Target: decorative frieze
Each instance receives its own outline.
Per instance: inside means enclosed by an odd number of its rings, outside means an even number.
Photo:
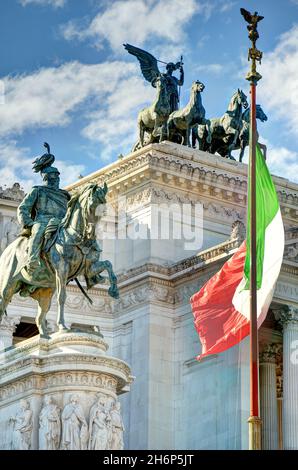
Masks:
[[[90,402],[89,395],[79,392],[68,395],[62,392],[54,395],[48,393],[44,396],[40,411],[35,408],[35,412],[38,416],[38,421],[34,419],[34,412],[30,400],[22,399],[16,413],[9,419],[10,427],[7,431],[9,435],[10,448],[14,450],[29,450],[33,448],[41,450],[122,450],[124,446],[123,441],[124,426],[121,414],[119,401],[112,396],[102,392],[97,393],[94,402]],[[33,433],[37,434],[35,426],[38,426],[38,443],[33,443]],[[62,407],[58,407],[57,400],[61,403]]]
[[[225,220],[230,220],[245,219],[245,210],[218,204],[214,201],[210,202],[202,200],[199,194],[195,197],[194,194],[185,193],[181,191],[181,183],[178,190],[173,191],[159,187],[153,187],[151,186],[136,192],[133,194],[128,194],[124,202],[121,198],[118,202],[116,196],[111,202],[114,208],[125,210],[129,213],[140,207],[143,207],[148,204],[180,204],[178,205],[189,204],[193,206],[201,202],[203,205],[205,216],[211,218],[221,218]],[[125,207],[120,206],[124,203],[125,202]],[[231,200],[230,196],[226,199]]]
[[[32,392],[35,390],[41,391],[45,389],[49,390],[64,387],[74,386],[77,387],[87,387],[95,390],[101,388],[109,390],[116,393],[118,385],[118,382],[109,375],[97,373],[93,373],[89,371],[85,373],[81,371],[77,372],[71,371],[65,372],[59,372],[42,377],[33,374],[28,380],[27,378],[17,381],[12,385],[2,386],[0,390],[0,400],[3,401],[13,397],[19,397],[28,392]],[[104,365],[104,364],[95,360],[92,363],[97,366]],[[62,357],[60,361],[62,364],[66,357]],[[12,372],[17,372],[20,370],[12,368]],[[68,363],[75,362],[67,360]],[[58,366],[57,361],[54,365]],[[105,364],[107,367],[108,363]]]

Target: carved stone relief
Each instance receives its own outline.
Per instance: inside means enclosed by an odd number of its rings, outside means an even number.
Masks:
[[[64,408],[61,415],[62,421],[62,430],[61,449],[66,450],[83,450],[87,448],[88,436],[88,426],[84,414],[83,409],[80,403],[78,395],[74,394],[70,397],[69,402]]]
[[[245,226],[243,222],[239,220],[235,220],[232,225],[232,228],[230,238],[231,240],[236,239],[240,239],[238,240],[242,241],[245,239],[246,235],[246,230]]]
[[[124,448],[123,435],[124,431],[124,427],[120,409],[120,402],[117,401],[112,404],[111,412],[110,410],[111,422],[111,439],[109,449],[114,450],[121,450]]]
[[[109,395],[99,392],[94,402],[87,413],[88,421],[85,417],[83,405],[88,400],[86,396],[79,396],[79,394],[73,394],[69,397],[68,402],[64,407],[62,413],[54,398],[50,395],[45,396],[39,416],[39,450],[121,450],[124,448],[123,439],[124,427],[120,409],[120,403]],[[32,411],[29,404],[26,400],[22,400],[20,409],[15,418],[10,420],[15,422],[12,448],[26,450],[30,449],[33,426]]]
[[[12,428],[12,443],[11,447],[15,450],[30,450],[31,446],[32,435],[33,427],[33,414],[29,400],[23,400],[23,398],[20,402],[20,407],[15,416],[11,418]]]
[[[44,400],[44,405],[41,410],[39,417],[39,450],[55,450],[59,449],[59,446],[61,434],[61,427],[60,410],[51,396],[46,396]]]
[[[89,423],[89,441],[88,450],[103,450],[107,449],[110,441],[111,427],[111,419],[108,407],[106,395],[99,394],[96,401],[92,406],[90,410]]]

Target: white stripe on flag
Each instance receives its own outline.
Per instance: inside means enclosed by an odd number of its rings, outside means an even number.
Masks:
[[[273,220],[267,227],[265,231],[265,240],[263,266],[263,275],[261,288],[257,290],[257,308],[258,326],[261,325],[265,318],[273,296],[276,282],[278,278],[282,264],[284,248],[284,231],[281,213],[279,209]],[[243,290],[245,283],[244,277],[236,289],[232,302],[237,311],[242,314],[248,319],[250,318],[250,290]]]

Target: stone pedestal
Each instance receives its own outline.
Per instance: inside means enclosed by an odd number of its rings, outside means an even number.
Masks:
[[[129,366],[123,361],[106,355],[107,345],[99,334],[72,332],[63,334],[54,333],[49,340],[42,339],[38,336],[20,343],[16,346],[0,355],[0,449],[47,449],[51,450],[62,449],[76,450],[83,449],[123,449],[123,426],[118,399],[118,395],[128,391],[132,378]]]
[[[271,344],[264,348],[260,355],[260,404],[262,423],[262,431],[261,435],[262,439],[262,450],[274,450],[278,449],[278,412],[277,401],[276,378],[276,363],[277,345]]]
[[[287,312],[282,312],[280,320],[283,325],[283,442],[284,450],[298,450],[298,362],[297,358],[298,338],[298,309],[290,306]]]

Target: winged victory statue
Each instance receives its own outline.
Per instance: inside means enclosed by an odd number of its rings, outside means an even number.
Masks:
[[[135,147],[144,145],[144,134],[147,133],[149,140],[145,143],[151,143],[157,140],[161,141],[165,136],[166,130],[166,121],[170,114],[179,109],[179,88],[184,84],[184,74],[182,56],[180,61],[176,63],[170,62],[166,63],[166,73],[161,73],[158,67],[158,61],[151,53],[129,44],[124,44],[125,49],[132,55],[138,59],[143,76],[153,87],[157,89],[157,94],[156,99],[152,105],[144,110],[139,114],[138,120],[140,139],[138,143]],[[173,74],[178,69],[181,77],[177,78]]]

